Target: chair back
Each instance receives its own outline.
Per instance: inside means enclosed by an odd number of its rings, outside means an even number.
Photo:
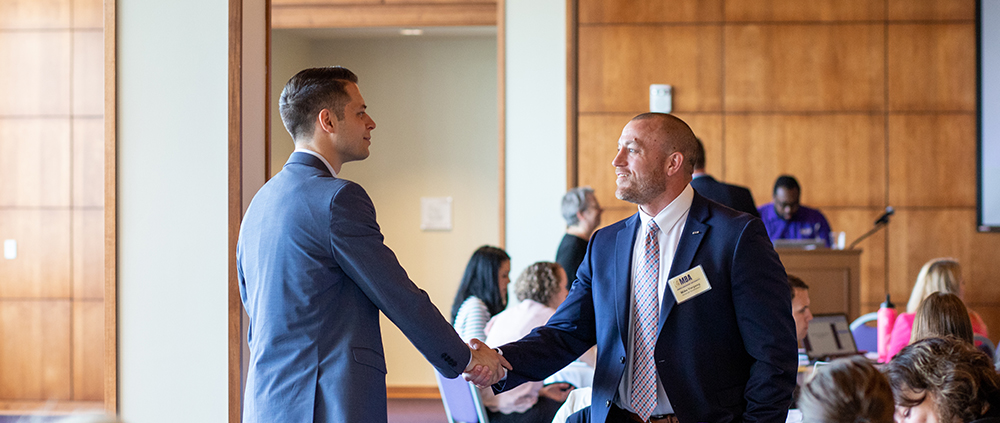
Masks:
[[[460,376],[453,379],[444,378],[439,372],[435,371],[436,376],[443,403],[449,423],[489,423],[485,408],[481,402],[478,390],[474,385]]]
[[[984,336],[979,334],[974,334],[974,344],[977,348],[985,353],[989,356],[995,359],[996,355],[996,348],[993,342],[988,338]]]
[[[869,351],[877,351],[878,343],[877,337],[878,333],[877,327],[869,324],[871,322],[876,322],[877,318],[877,313],[868,313],[854,320],[850,325],[851,332],[858,350]]]

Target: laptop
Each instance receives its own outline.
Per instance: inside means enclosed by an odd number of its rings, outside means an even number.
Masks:
[[[826,241],[821,238],[812,238],[808,239],[772,239],[774,248],[779,249],[793,249],[804,250],[827,249]]]
[[[807,335],[803,342],[807,354],[810,360],[826,360],[836,357],[859,354],[845,313],[815,314],[813,319],[809,324]]]

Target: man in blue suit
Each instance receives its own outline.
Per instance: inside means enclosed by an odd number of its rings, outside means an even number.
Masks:
[[[244,399],[243,422],[387,422],[385,364],[379,325],[379,310],[395,323],[424,356],[446,377],[455,377],[467,370],[489,378],[506,362],[493,351],[474,339],[472,349],[463,342],[424,293],[410,281],[391,250],[384,245],[372,202],[360,185],[336,177],[344,163],[367,158],[374,122],[368,114],[354,74],[341,67],[306,69],[289,80],[280,97],[279,112],[297,147],[282,170],[260,189],[247,209],[240,231],[237,255],[240,292],[249,320],[250,362]]]
[[[597,344],[598,355],[590,408],[573,416],[574,421],[613,422],[756,422],[784,422],[795,383],[797,360],[795,331],[785,273],[760,220],[705,199],[690,187],[692,167],[688,159],[695,147],[694,135],[685,123],[672,115],[649,113],[638,116],[626,125],[618,142],[618,153],[612,162],[617,176],[616,197],[639,205],[638,213],[594,233],[570,294],[546,325],[500,350],[514,368],[493,389],[506,390],[526,381],[542,380]],[[482,377],[477,383],[493,382]]]

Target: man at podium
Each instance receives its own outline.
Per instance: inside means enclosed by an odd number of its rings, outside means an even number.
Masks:
[[[783,175],[778,177],[774,185],[772,202],[758,208],[769,237],[773,242],[780,239],[801,240],[809,240],[820,239],[828,248],[831,244],[830,237],[830,227],[826,219],[820,211],[800,204],[800,187],[796,179],[789,175]]]

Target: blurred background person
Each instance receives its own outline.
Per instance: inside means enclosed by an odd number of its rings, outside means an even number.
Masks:
[[[913,342],[928,338],[952,336],[973,345],[973,330],[968,310],[960,298],[953,294],[941,292],[935,292],[925,298],[916,311],[911,338]]]
[[[600,225],[602,210],[594,194],[594,190],[589,187],[577,187],[567,191],[562,200],[561,213],[567,225],[566,232],[559,245],[556,255],[556,262],[566,271],[568,289],[575,279],[577,269],[582,262],[586,253],[586,249],[590,238]]]
[[[894,404],[892,391],[886,377],[864,358],[859,356],[834,360],[828,365],[818,367],[809,381],[803,386],[799,405],[804,423],[853,423],[857,422],[888,423],[893,422]]]
[[[825,217],[819,210],[800,205],[800,197],[801,191],[798,181],[791,175],[780,175],[774,184],[772,202],[759,207],[758,210],[771,240],[784,239],[823,239],[826,245],[830,246],[830,233],[831,229]]]
[[[703,144],[700,138],[696,138],[697,146],[691,158],[693,169],[691,185],[693,189],[706,198],[736,210],[755,216],[760,217],[751,193],[748,188],[718,181],[705,171],[706,155]]]
[[[491,317],[501,312],[506,306],[510,267],[510,257],[504,250],[491,246],[482,246],[474,252],[467,265],[454,300],[451,312],[452,323],[456,331],[466,343],[473,338],[485,340],[485,326]]]
[[[914,322],[915,314],[923,299],[935,292],[951,293],[962,299],[964,295],[964,281],[959,263],[952,258],[936,258],[925,263],[919,272],[908,302],[906,312],[898,315],[891,330],[888,348],[889,357],[893,356],[910,343]],[[988,329],[982,318],[975,312],[969,309],[969,316],[974,334],[978,334],[988,337]]]
[[[992,360],[967,342],[953,337],[940,338],[929,338],[918,341],[904,348],[884,369],[892,388],[896,406],[895,417],[897,422],[907,423],[916,422],[935,422],[948,423],[971,422],[981,423],[1000,422],[1000,377],[994,369]]]
[[[810,308],[809,287],[798,277],[789,274],[787,275],[792,298],[792,311],[796,326],[796,334],[800,345],[805,338],[808,332],[809,322],[814,318]]]
[[[566,273],[558,264],[549,262],[537,262],[526,268],[516,281],[514,289],[519,303],[493,317],[486,327],[488,345],[501,345],[520,339],[536,327],[544,325],[567,296]],[[589,381],[581,381],[579,377],[572,377],[576,383],[559,382],[546,384],[542,382],[528,382],[506,392],[496,395],[488,388],[482,391],[483,402],[489,413],[489,418],[492,423],[514,422],[525,423],[549,423],[571,390],[582,385],[591,386],[593,377],[593,369],[589,367]]]

